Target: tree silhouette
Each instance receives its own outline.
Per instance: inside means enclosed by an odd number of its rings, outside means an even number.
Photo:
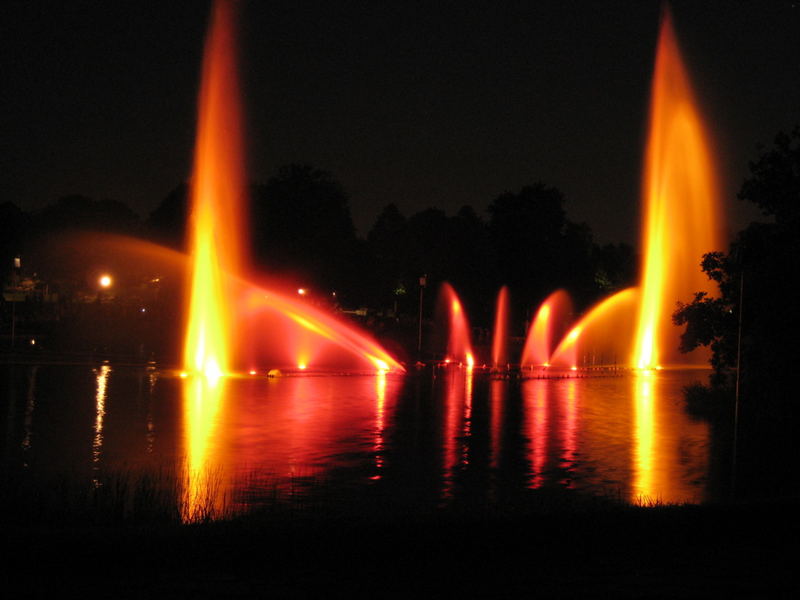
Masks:
[[[714,372],[711,382],[715,389],[729,389],[732,398],[738,376],[740,453],[743,474],[758,487],[796,489],[798,467],[782,462],[778,473],[774,473],[773,456],[794,456],[797,451],[796,431],[800,423],[800,405],[796,398],[794,375],[800,356],[796,332],[800,330],[800,316],[793,301],[800,276],[800,233],[798,226],[800,199],[800,129],[796,128],[791,134],[779,133],[774,146],[750,165],[751,175],[742,185],[739,198],[756,204],[773,222],[752,223],[735,238],[727,254],[714,253],[704,256],[703,269],[719,286],[720,298],[710,298],[699,292],[690,304],[680,304],[673,316],[674,323],[686,326],[680,347],[685,351],[701,345],[711,347]],[[712,398],[726,397],[717,393]]]
[[[360,254],[349,208],[349,200],[342,186],[328,172],[306,165],[293,164],[283,167],[266,184],[254,186],[252,202],[252,232],[253,248],[256,261],[270,272],[291,273],[295,276],[307,279],[328,290],[347,291],[356,286],[357,269],[356,262]]]

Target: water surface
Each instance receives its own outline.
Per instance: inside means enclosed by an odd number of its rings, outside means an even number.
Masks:
[[[682,387],[706,377],[705,371],[659,371],[650,375],[561,379],[493,380],[486,374],[456,368],[405,375],[340,375],[229,379],[212,388],[195,381],[165,376],[156,370],[100,364],[95,366],[6,366],[1,368],[4,443],[2,453],[4,467],[92,480],[113,471],[171,470],[181,474],[183,495],[202,495],[213,479],[216,496],[238,511],[290,496],[297,498],[324,489],[357,494],[374,490],[414,503],[440,505],[466,498],[501,500],[504,496],[535,489],[564,488],[592,494],[610,494],[630,501],[703,502],[713,498],[709,475],[715,447],[708,423],[688,416],[683,407]]]

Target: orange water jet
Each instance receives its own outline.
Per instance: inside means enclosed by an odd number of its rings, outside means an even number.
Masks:
[[[632,365],[643,370],[665,364],[706,362],[707,355],[701,354],[680,357],[678,353],[679,333],[671,323],[670,314],[676,301],[689,301],[696,291],[712,292],[712,287],[699,267],[703,254],[722,247],[722,218],[709,140],[696,105],[688,76],[682,62],[669,11],[665,10],[662,19],[655,65],[644,172],[643,256],[641,294],[636,342],[632,358]]]
[[[629,288],[619,292],[597,304],[571,328],[569,332],[561,341],[549,361],[554,367],[570,369],[583,366],[612,366],[618,364],[618,359],[629,355],[632,337],[629,332],[633,329],[633,316],[638,296],[636,288]]]
[[[192,261],[183,364],[185,369],[213,379],[232,371],[232,340],[236,339],[230,299],[231,295],[224,274],[240,272],[243,243],[241,208],[244,197],[244,183],[241,122],[237,93],[239,88],[233,34],[234,18],[232,2],[214,2],[211,24],[203,58],[202,78],[198,109],[198,126],[191,189],[191,211],[189,233],[189,245]]]

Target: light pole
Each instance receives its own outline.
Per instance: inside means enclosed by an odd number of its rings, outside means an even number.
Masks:
[[[418,328],[418,360],[421,360],[422,337],[423,309],[423,296],[427,281],[427,275],[425,274],[419,277],[419,305]]]
[[[12,308],[11,331],[11,348],[13,349],[15,345],[16,321],[16,312],[17,296],[16,294],[19,281],[19,276],[21,269],[21,256],[17,256],[13,259],[12,280],[13,289],[12,292]]]

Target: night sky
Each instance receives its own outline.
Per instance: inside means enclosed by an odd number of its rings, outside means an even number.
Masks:
[[[589,223],[599,241],[637,241],[640,176],[649,90],[660,11],[659,1],[402,2],[249,1],[241,10],[241,48],[250,178],[263,181],[284,164],[301,161],[332,172],[349,193],[354,221],[364,235],[383,206],[394,201],[406,215],[433,205],[452,212],[469,203],[481,214],[494,197],[540,179],[566,193],[568,218]],[[11,201],[30,211],[71,193],[121,200],[145,217],[190,171],[201,55],[209,2],[60,2],[27,0],[0,4],[0,202]],[[722,180],[736,230],[752,217],[734,197],[760,144],[769,145],[776,133],[800,122],[800,1],[687,1],[672,2],[676,31],[709,127],[715,136]]]

